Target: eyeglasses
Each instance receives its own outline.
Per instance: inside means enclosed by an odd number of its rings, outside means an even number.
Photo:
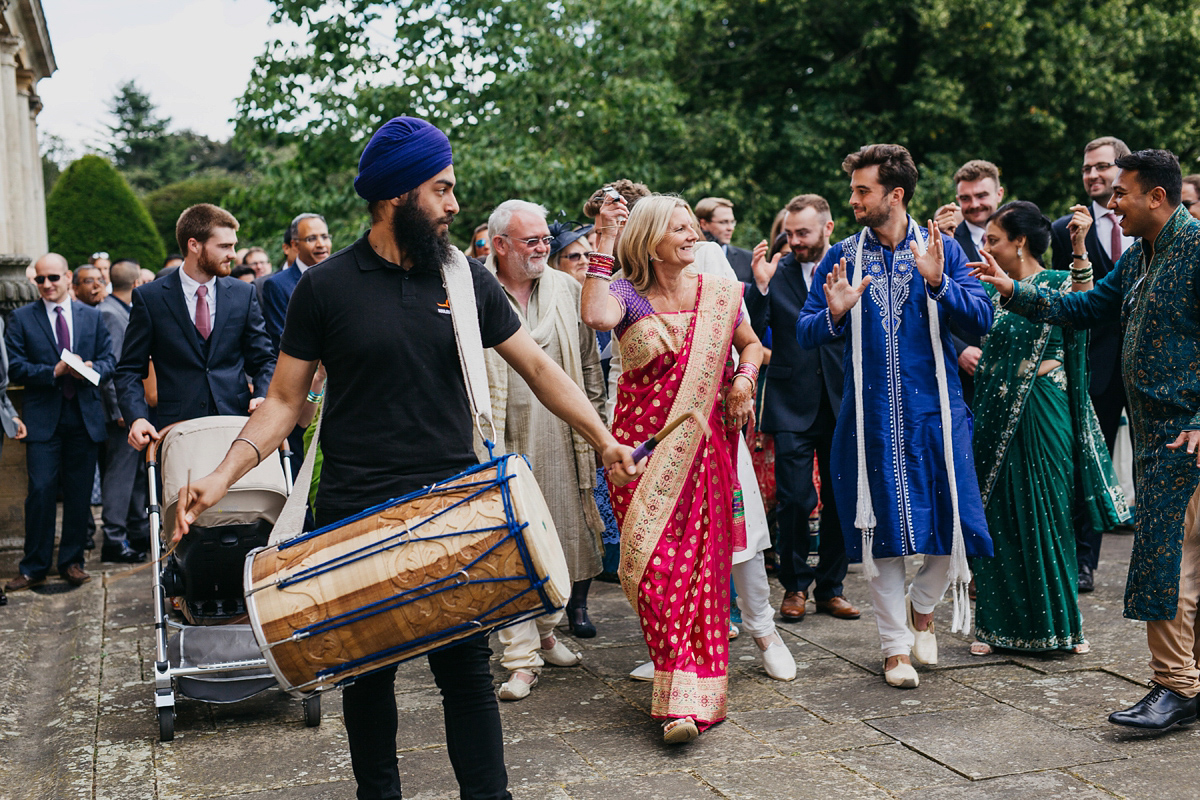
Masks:
[[[91,260],[104,259],[109,259],[109,254],[106,252],[100,251],[92,254],[91,256]]]
[[[487,246],[487,239],[483,238],[479,238],[474,241],[474,245],[478,248]]]
[[[1100,172],[1104,172],[1114,167],[1116,164],[1103,162],[1091,165],[1084,165],[1081,169],[1081,174],[1086,175],[1093,171]]]
[[[53,283],[57,282],[64,276],[61,274],[51,274],[49,275],[38,275],[33,279],[38,285],[42,285],[47,279]]]
[[[327,233],[323,234],[316,234],[305,237],[298,240],[310,245],[316,244],[319,241],[331,242],[332,238],[330,234]]]
[[[78,279],[78,283],[82,285],[93,285],[101,282],[101,279],[93,277],[86,278]]]
[[[554,237],[548,235],[543,237],[515,238],[506,234],[502,234],[505,238],[509,238],[522,243],[529,248],[535,248],[539,243],[548,247],[552,246],[554,242]]]
[[[575,262],[585,257],[585,253],[579,252],[576,252],[564,255],[561,258],[566,261]]]

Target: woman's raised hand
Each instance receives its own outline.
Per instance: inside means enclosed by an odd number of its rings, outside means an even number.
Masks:
[[[999,266],[995,259],[989,252],[981,251],[982,262],[972,262],[966,265],[973,271],[969,274],[984,283],[989,284],[995,288],[1001,296],[1007,298],[1012,296],[1014,289],[1014,281]]]
[[[598,232],[597,250],[612,256],[615,243],[629,216],[629,210],[624,199],[615,200],[606,195],[602,205],[597,213],[595,225]]]
[[[871,281],[870,276],[864,276],[858,287],[851,286],[847,276],[846,261],[843,257],[832,268],[826,278],[824,290],[829,311],[835,323],[839,322],[846,313],[853,308]]]

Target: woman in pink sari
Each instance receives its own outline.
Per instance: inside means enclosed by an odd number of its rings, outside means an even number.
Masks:
[[[582,302],[583,319],[596,330],[616,330],[623,367],[612,428],[615,438],[623,444],[638,445],[679,416],[697,411],[713,432],[708,437],[695,419],[688,419],[651,454],[641,477],[622,488],[611,487],[612,502],[621,533],[620,579],[626,594],[638,614],[655,667],[651,714],[664,722],[664,741],[685,743],[726,716],[731,557],[735,549],[746,546],[736,468],[736,436],[750,417],[762,347],[741,311],[742,284],[689,270],[697,237],[690,208],[680,198],[656,195],[639,200],[630,214],[621,200],[608,200],[597,217],[598,249],[591,256]],[[625,278],[612,281],[612,249],[620,231],[618,254]],[[729,357],[731,342],[742,360],[735,372]]]

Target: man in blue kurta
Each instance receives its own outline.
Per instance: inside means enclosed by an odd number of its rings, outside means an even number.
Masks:
[[[909,655],[930,666],[938,661],[931,614],[951,585],[955,585],[955,630],[969,630],[968,557],[993,555],[971,453],[970,415],[963,398],[949,322],[974,335],[984,335],[992,323],[993,308],[980,282],[971,276],[962,247],[930,225],[926,232],[906,213],[919,175],[909,152],[899,145],[868,145],[846,157],[842,168],[851,176],[851,207],[863,231],[831,247],[818,267],[796,328],[799,344],[810,349],[846,335],[844,400],[835,431],[832,464],[835,493],[851,560],[861,558],[870,584],[883,653],[885,678],[890,685],[911,689],[919,683]],[[916,554],[926,556],[906,595],[904,557]]]
[[[1121,363],[1135,450],[1137,502],[1136,530],[1125,595],[1125,617],[1146,621],[1154,688],[1135,706],[1109,715],[1112,723],[1157,731],[1196,721],[1199,688],[1197,604],[1200,599],[1200,490],[1200,265],[1200,224],[1180,205],[1182,180],[1178,159],[1166,150],[1144,150],[1115,159],[1120,168],[1108,207],[1118,215],[1123,233],[1138,239],[1091,292],[1065,294],[1012,280],[990,267],[979,272],[1007,301],[1005,307],[1039,323],[1091,328],[1119,319],[1123,330]]]

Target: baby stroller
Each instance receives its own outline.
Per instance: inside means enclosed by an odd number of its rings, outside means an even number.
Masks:
[[[161,536],[151,535],[151,557],[159,566],[153,570],[155,629],[155,702],[162,742],[174,739],[175,694],[208,703],[235,703],[277,686],[246,620],[243,580],[244,561],[249,550],[266,546],[273,526],[291,490],[290,452],[284,449],[275,458],[270,455],[235,484],[221,503],[199,515],[189,532],[160,564],[164,545],[173,530],[180,489],[215,470],[246,422],[246,417],[214,416],[180,422],[163,429],[162,442],[151,442],[146,455],[150,505],[150,531],[161,531]],[[320,695],[303,699],[305,724],[311,728],[320,724]],[[185,624],[170,618],[174,597]]]

